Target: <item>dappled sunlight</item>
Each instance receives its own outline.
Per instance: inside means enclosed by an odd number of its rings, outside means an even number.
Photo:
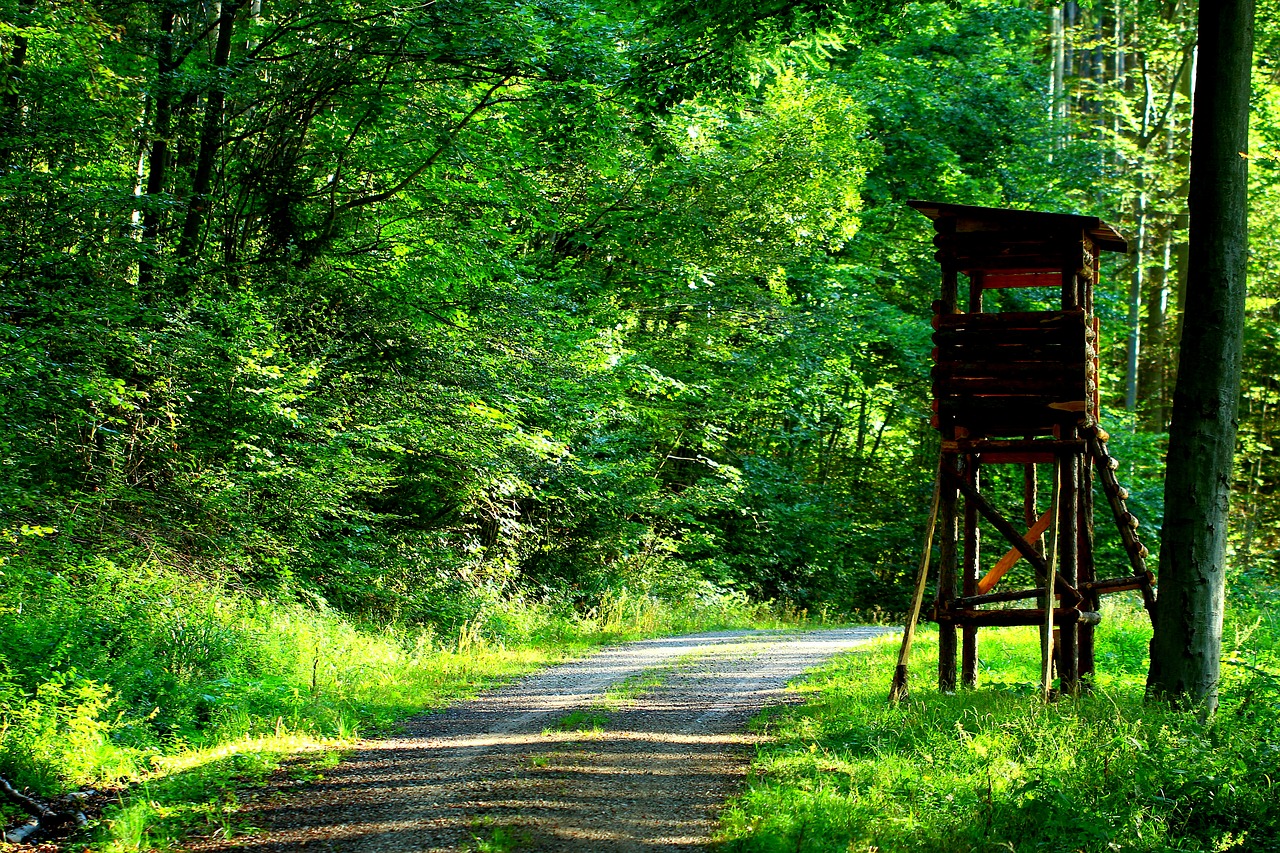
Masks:
[[[748,721],[763,706],[784,701],[787,681],[838,651],[874,637],[877,629],[856,629],[786,636],[760,633],[643,642],[605,651],[593,659],[566,664],[446,712],[419,719],[403,736],[367,744],[353,759],[286,797],[264,795],[245,807],[245,821],[268,831],[215,845],[266,851],[304,849],[309,845],[350,851],[475,849],[477,845],[519,840],[519,849],[570,851],[684,849],[702,845],[715,829],[719,807],[739,788],[761,735],[744,733]],[[645,689],[626,690],[640,676]]]

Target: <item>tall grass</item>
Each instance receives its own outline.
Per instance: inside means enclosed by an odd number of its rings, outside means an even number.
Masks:
[[[1151,630],[1141,612],[1111,609],[1099,634],[1099,676],[1092,694],[1045,705],[1037,697],[1038,641],[1035,629],[986,630],[981,646],[984,685],[977,690],[942,696],[935,690],[936,635],[925,635],[913,654],[911,699],[897,708],[886,705],[898,640],[889,638],[831,663],[800,688],[810,700],[804,707],[761,722],[778,740],[761,751],[752,784],[722,815],[722,837],[727,851],[1101,851],[1124,850],[1247,851],[1280,849],[1280,673],[1275,613],[1233,625],[1220,712],[1208,722],[1144,702],[1145,646]]]

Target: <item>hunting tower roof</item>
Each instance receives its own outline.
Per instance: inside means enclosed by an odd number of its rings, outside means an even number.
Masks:
[[[1128,243],[1117,229],[1096,217],[1083,215],[984,207],[917,200],[909,200],[907,204],[929,217],[937,226],[943,221],[954,220],[956,233],[984,232],[990,234],[1040,232],[1059,233],[1066,230],[1086,232],[1098,249],[1120,252],[1128,251]]]

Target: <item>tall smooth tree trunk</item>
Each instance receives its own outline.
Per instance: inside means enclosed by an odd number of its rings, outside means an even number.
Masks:
[[[214,157],[222,145],[222,128],[226,81],[222,76],[229,63],[235,17],[245,0],[224,0],[219,9],[218,33],[213,60],[215,78],[208,94],[195,171],[192,181],[191,195],[176,254],[179,262],[184,268],[179,272],[183,290],[191,276],[191,266],[199,247],[201,231],[209,204],[209,193],[212,182]]]
[[[1151,264],[1148,287],[1144,296],[1145,302],[1142,333],[1142,349],[1138,375],[1138,385],[1143,404],[1139,422],[1146,431],[1161,432],[1167,430],[1168,402],[1168,362],[1172,356],[1168,343],[1168,320],[1170,312],[1170,282],[1174,257],[1172,227],[1171,222],[1167,219],[1159,224],[1154,239],[1149,238],[1147,242],[1159,248],[1151,253],[1158,254],[1158,261]]]
[[[1181,213],[1175,216],[1174,226],[1179,236],[1173,248],[1175,277],[1174,286],[1174,296],[1176,304],[1175,322],[1171,334],[1171,343],[1176,347],[1181,339],[1182,324],[1186,306],[1186,288],[1188,264],[1188,246],[1186,238],[1189,222],[1187,214]],[[1198,64],[1199,46],[1193,48],[1192,60],[1184,71],[1184,75],[1179,81],[1179,91],[1186,96],[1189,101],[1194,102],[1196,87],[1196,68]],[[1176,146],[1172,161],[1189,173],[1189,157],[1188,146]],[[1176,381],[1176,367],[1171,376]],[[1189,184],[1186,190],[1182,195],[1189,195]]]
[[[1137,233],[1133,259],[1133,269],[1128,302],[1128,319],[1129,331],[1127,343],[1125,410],[1132,412],[1137,411],[1139,394],[1139,365],[1144,343],[1142,339],[1142,299],[1145,286],[1149,250],[1148,231],[1148,217],[1149,205],[1146,148],[1150,141],[1150,129],[1153,107],[1153,98],[1151,81],[1144,64],[1142,74],[1143,90],[1142,115],[1137,168],[1138,194],[1136,202]]]
[[[1146,189],[1145,155],[1139,165],[1139,192],[1137,202],[1137,232],[1133,257],[1133,267],[1128,300],[1128,334],[1126,344],[1126,378],[1125,409],[1130,412],[1136,411],[1138,403],[1139,379],[1139,363],[1143,343],[1141,334],[1142,326],[1141,309],[1147,258],[1147,219],[1148,201]]]
[[[1152,696],[1212,712],[1216,706],[1220,664],[1228,506],[1236,434],[1246,289],[1248,128],[1254,18],[1254,0],[1216,0],[1199,6],[1199,77],[1193,107],[1188,288],[1168,453],[1157,610],[1147,690]]]
[[[159,247],[162,215],[157,198],[164,190],[170,153],[170,139],[172,120],[172,91],[175,68],[173,42],[176,13],[172,7],[166,6],[159,13],[159,37],[157,47],[157,70],[151,131],[151,142],[148,156],[145,195],[149,202],[142,215],[142,251],[138,272],[138,287],[145,298],[149,296],[155,280],[156,259],[160,251]]]
[[[1057,126],[1054,131],[1054,149],[1060,149],[1063,145],[1061,122],[1065,121],[1066,113],[1065,80],[1065,66],[1066,58],[1063,7],[1056,3],[1050,10],[1050,114]]]

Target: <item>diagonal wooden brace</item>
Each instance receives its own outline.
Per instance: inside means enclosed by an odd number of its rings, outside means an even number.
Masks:
[[[1022,555],[1016,546],[1008,551],[984,577],[977,583],[977,593],[981,595],[989,593],[1010,569],[1015,565]],[[1038,542],[1051,523],[1051,510],[1046,510],[1023,538],[1032,545]]]
[[[1020,553],[1037,571],[1043,577],[1049,575],[1049,569],[1047,562],[1004,516],[991,506],[981,494],[971,486],[951,466],[943,466],[943,472],[947,482],[957,488],[978,510]],[[1063,597],[1063,606],[1073,606],[1081,602],[1083,598],[1078,591],[1064,580],[1060,574],[1054,571],[1055,591]]]

